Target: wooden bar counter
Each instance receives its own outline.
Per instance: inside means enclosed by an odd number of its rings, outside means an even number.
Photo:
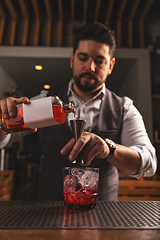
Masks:
[[[0,239],[3,240],[54,240],[52,239],[59,240],[159,240],[160,238],[160,230],[81,230],[58,230],[36,230],[38,229],[33,230],[29,229],[25,230],[8,230],[4,229],[6,230],[0,230]]]

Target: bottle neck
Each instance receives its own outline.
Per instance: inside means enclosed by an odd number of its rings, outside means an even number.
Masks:
[[[66,114],[71,112],[75,113],[75,105],[73,101],[70,102],[65,104],[64,105],[64,110]]]
[[[52,96],[51,101],[52,101],[52,105],[57,105],[63,107],[66,114],[70,112],[76,113],[75,112],[75,105],[73,101],[66,103],[65,103],[57,96]]]

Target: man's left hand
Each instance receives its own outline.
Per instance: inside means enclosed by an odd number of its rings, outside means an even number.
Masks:
[[[77,157],[80,152],[82,152],[82,157],[85,163],[83,164],[86,166],[88,166],[94,158],[96,156],[102,159],[107,157],[110,151],[108,146],[102,138],[97,135],[88,132],[84,132],[81,137],[80,137],[76,143],[75,142],[74,138],[73,138],[65,145],[61,151],[61,154],[64,155],[70,152],[69,156],[69,160],[72,161],[74,161]]]

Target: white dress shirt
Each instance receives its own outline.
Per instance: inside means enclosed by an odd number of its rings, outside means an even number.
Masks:
[[[133,102],[129,97],[124,97],[124,107],[123,124],[121,136],[121,144],[135,149],[139,153],[141,157],[142,161],[139,171],[136,175],[130,175],[139,179],[141,176],[148,177],[154,175],[157,167],[157,160],[155,152],[155,148],[152,145],[147,134],[142,117],[138,111],[133,104]],[[86,125],[84,129],[90,133],[97,123],[99,115],[101,105],[105,92],[105,83],[99,93],[93,98],[86,102],[81,99],[74,93],[72,89],[72,85],[74,80],[72,79],[69,84],[68,93],[68,101],[74,101],[76,110],[76,118],[86,120]],[[73,117],[71,112],[68,116],[68,126],[69,122]]]
[[[123,123],[121,137],[121,144],[135,149],[140,155],[142,160],[141,165],[139,171],[136,175],[130,175],[136,178],[140,178],[141,176],[148,177],[152,176],[155,174],[157,166],[157,160],[155,152],[155,148],[152,145],[147,134],[142,117],[138,111],[133,104],[133,102],[129,97],[124,97],[124,108]],[[69,82],[68,93],[67,93],[69,101],[74,101],[75,105],[76,113],[76,119],[82,119],[86,120],[85,131],[91,132],[95,126],[97,122],[100,110],[101,105],[105,92],[105,83],[99,93],[93,98],[86,102],[79,98],[72,90],[73,79]],[[14,143],[12,142],[18,141],[25,135],[30,133],[30,130],[25,132],[21,132],[12,134],[8,134],[4,140],[0,142],[0,148],[2,148],[9,144]],[[73,118],[73,114],[69,113],[67,117],[68,124],[70,127],[69,121]],[[41,97],[43,96],[38,96]]]

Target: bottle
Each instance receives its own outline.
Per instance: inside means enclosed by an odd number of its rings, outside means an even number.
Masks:
[[[40,98],[42,99],[31,100],[30,104],[21,104],[17,105],[17,113],[16,117],[13,117],[9,119],[4,119],[2,115],[0,122],[0,130],[4,133],[10,133],[22,131],[27,130],[33,131],[34,130],[32,129],[45,127],[58,124],[62,124],[65,122],[67,113],[71,112],[75,113],[74,106],[74,102],[65,103],[57,96],[50,96],[52,97]]]

